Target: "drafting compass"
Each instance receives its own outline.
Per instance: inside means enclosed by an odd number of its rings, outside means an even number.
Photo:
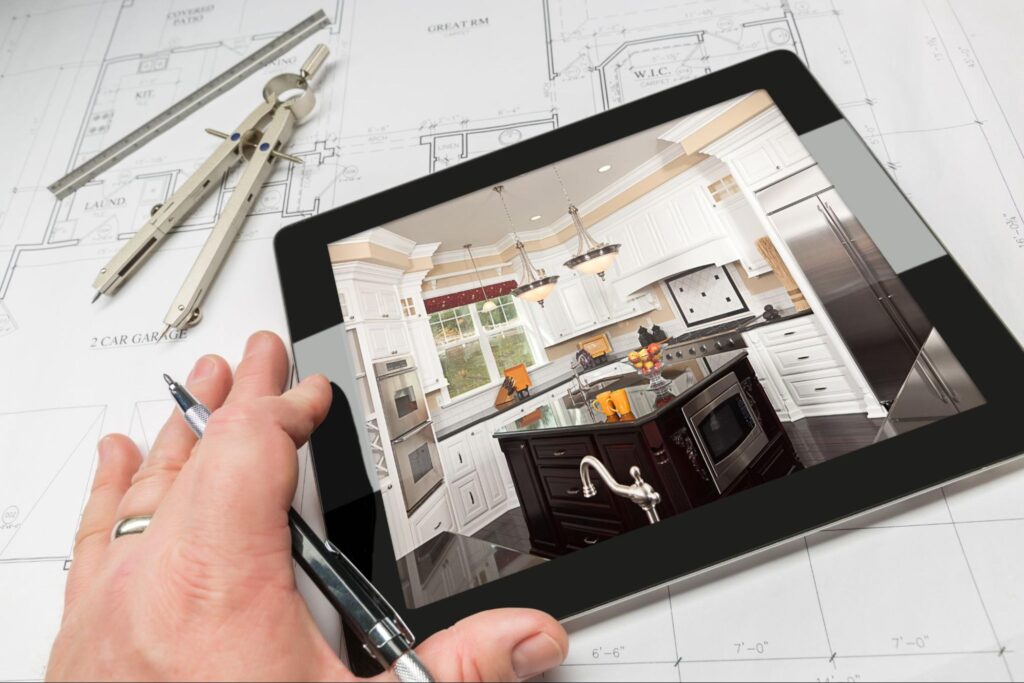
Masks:
[[[263,88],[263,101],[229,134],[206,128],[206,132],[224,140],[200,167],[166,202],[154,206],[150,218],[101,270],[93,283],[96,292],[93,302],[102,294],[113,295],[141,265],[173,228],[180,224],[217,185],[226,172],[238,162],[246,164],[230,197],[163,320],[166,325],[161,338],[172,328],[182,330],[198,323],[201,318],[200,306],[225,258],[247,213],[278,158],[300,164],[303,160],[282,151],[296,125],[306,119],[313,111],[316,100],[309,82],[328,56],[328,47],[319,44],[296,74],[285,73],[272,77]]]

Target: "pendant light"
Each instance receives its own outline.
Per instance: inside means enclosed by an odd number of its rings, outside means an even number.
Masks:
[[[487,297],[486,290],[483,284],[479,270],[471,251],[472,243],[468,243],[463,246],[467,251],[479,284],[481,292],[485,300],[485,301],[480,310],[482,312],[489,312],[494,310],[498,307],[493,300]]]
[[[554,275],[546,275],[544,269],[535,269],[529,259],[524,246],[516,233],[512,219],[503,195],[504,186],[498,185],[493,188],[500,198],[515,241],[515,245],[522,263],[522,283],[512,290],[512,294],[518,298],[538,303],[543,307],[545,299],[555,287],[560,276]]]
[[[578,238],[577,254],[563,264],[569,268],[588,274],[597,274],[603,281],[605,278],[605,270],[616,260],[621,244],[614,244],[600,243],[594,240],[583,225],[576,206],[570,200],[565,187],[556,166],[552,165],[553,169],[557,178],[568,206],[568,212]]]

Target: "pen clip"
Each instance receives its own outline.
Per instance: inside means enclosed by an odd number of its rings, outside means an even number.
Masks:
[[[367,594],[386,615],[378,625],[379,626],[387,622],[383,627],[392,626],[405,640],[410,648],[415,644],[416,638],[401,616],[394,608],[379,592],[376,588],[350,560],[328,539],[324,539],[324,545],[339,561],[343,561],[350,567],[363,583],[363,587]]]

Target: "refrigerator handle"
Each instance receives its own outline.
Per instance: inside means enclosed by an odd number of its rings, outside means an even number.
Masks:
[[[943,398],[944,402],[953,402],[954,404],[959,402],[959,398],[955,391],[945,380],[940,373],[926,351],[922,349],[919,355],[919,358],[926,373],[928,381],[933,384],[937,383],[941,390],[949,400]]]
[[[840,242],[882,307],[893,321],[899,332],[909,347],[915,351],[920,351],[920,346],[909,326],[898,309],[892,301],[892,295],[887,292],[878,284],[876,275],[853,245],[838,215],[828,202],[819,197],[820,204],[817,208],[838,238]],[[928,368],[933,370],[933,366],[929,361]]]

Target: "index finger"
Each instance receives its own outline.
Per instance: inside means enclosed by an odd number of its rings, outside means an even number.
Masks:
[[[233,385],[225,401],[226,405],[265,396],[276,396],[281,394],[286,382],[289,363],[284,344],[276,334],[266,331],[261,331],[249,336],[243,356],[236,370]]]

